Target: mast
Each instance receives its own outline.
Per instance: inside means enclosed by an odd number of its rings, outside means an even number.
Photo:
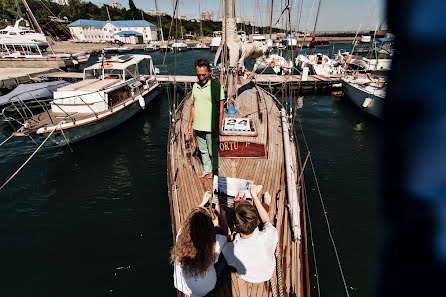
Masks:
[[[162,27],[161,18],[160,14],[158,14],[158,23],[159,23],[158,25],[161,32],[162,45],[164,44],[164,40]],[[155,0],[155,8],[158,13],[158,11],[157,0]]]
[[[269,36],[270,34],[269,38],[272,39],[272,30],[273,14],[274,0],[271,0],[271,6],[270,21],[270,27]]]
[[[108,8],[108,4],[106,7],[106,11],[108,16],[109,21],[111,22],[111,19]]]
[[[36,19],[35,18],[35,17],[32,12],[27,3],[26,0],[22,0],[22,1],[24,5],[26,10],[30,16],[32,21],[38,30],[38,32],[43,34],[43,32]]]
[[[318,20],[320,9],[321,4],[322,0],[320,0],[318,6],[318,8],[315,22],[314,26],[313,35],[313,40],[315,37],[315,33]]]
[[[203,35],[202,20],[201,5],[201,1],[199,1],[199,5],[200,21],[200,36],[202,39]]]

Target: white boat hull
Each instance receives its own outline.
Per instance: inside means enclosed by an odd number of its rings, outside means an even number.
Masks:
[[[107,131],[117,126],[126,121],[142,109],[138,99],[135,99],[118,111],[118,110],[112,113],[103,115],[97,119],[93,116],[91,122],[75,126],[74,124],[72,128],[63,129],[63,133],[59,130],[55,131],[51,138],[57,145],[62,146],[67,145],[67,139],[70,144],[79,141],[89,138]],[[146,107],[158,94],[158,88],[155,86],[143,96]],[[42,134],[45,134],[51,131],[49,131]]]
[[[375,95],[371,93],[365,91],[343,79],[342,78],[342,83],[344,92],[347,96],[357,107],[371,115],[377,118],[382,119],[382,113],[384,102],[384,97]]]

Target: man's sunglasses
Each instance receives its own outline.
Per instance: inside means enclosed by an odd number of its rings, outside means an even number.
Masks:
[[[197,77],[203,77],[207,76],[207,74],[197,74]]]

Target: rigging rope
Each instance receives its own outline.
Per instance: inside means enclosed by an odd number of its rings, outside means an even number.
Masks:
[[[337,251],[337,249],[336,244],[331,231],[331,228],[322,196],[318,182],[317,176],[314,167],[311,154],[309,158],[312,169],[313,174],[318,192],[319,197],[324,215],[328,230],[329,235],[335,254],[338,266],[341,276],[347,297],[350,297],[346,282],[341,263],[339,255]],[[303,138],[307,151],[310,151],[309,148],[300,120],[298,120],[298,121]]]
[[[53,133],[58,127],[61,123],[59,123],[54,129],[46,138],[40,145],[31,155],[15,172],[4,184],[0,187],[0,190],[4,188],[19,172],[31,159],[46,142]]]
[[[13,137],[13,135],[12,133],[9,137],[0,144],[0,147],[5,143],[11,138]]]
[[[311,244],[312,248],[313,259],[315,267],[315,272],[316,280],[318,295],[319,297],[321,296],[320,289],[320,283],[318,271],[317,261],[313,236],[312,226],[311,222],[310,211],[308,203],[308,202],[307,198],[305,201],[306,207],[308,218],[309,227]],[[306,187],[304,187],[305,196],[308,197],[306,189]]]

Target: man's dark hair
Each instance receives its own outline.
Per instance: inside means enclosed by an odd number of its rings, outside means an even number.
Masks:
[[[207,59],[203,58],[198,58],[194,63],[195,67],[207,67],[207,68],[210,72],[210,65]]]
[[[254,232],[258,224],[258,215],[256,209],[252,204],[247,201],[237,201],[234,206],[234,222],[237,230],[243,234],[248,235]]]

